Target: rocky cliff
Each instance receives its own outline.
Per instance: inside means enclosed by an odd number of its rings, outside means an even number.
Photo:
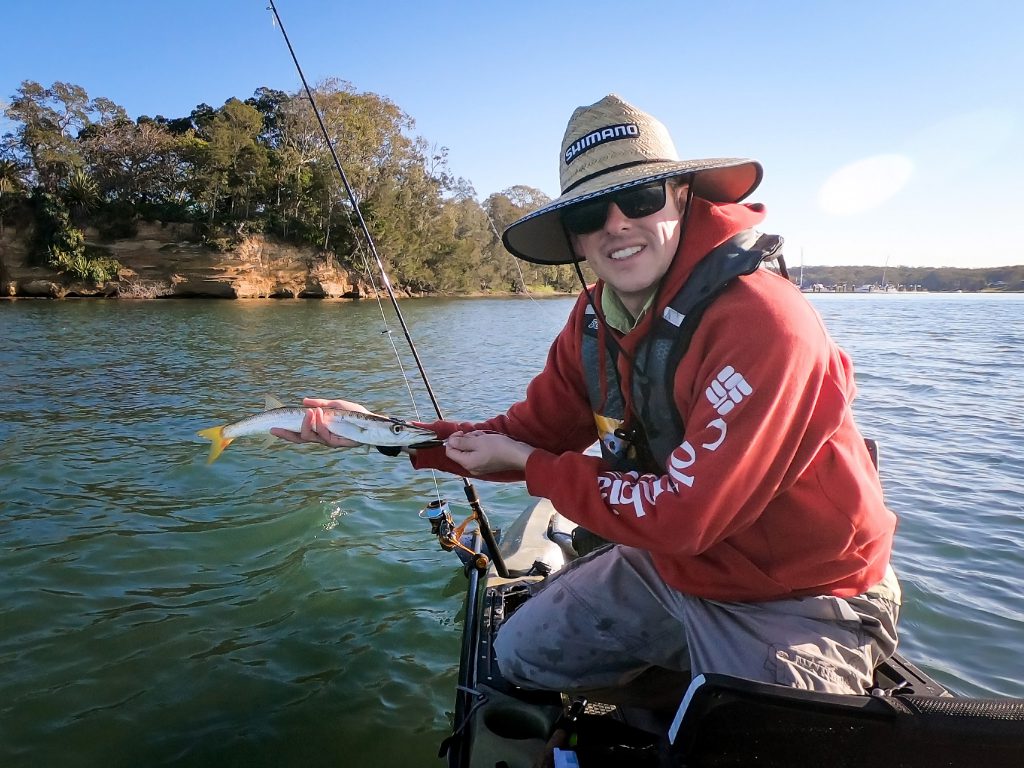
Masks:
[[[311,249],[275,242],[260,235],[243,237],[229,250],[217,251],[196,240],[190,224],[140,224],[135,238],[101,243],[96,232],[86,230],[86,243],[103,250],[122,265],[117,280],[98,286],[74,281],[51,270],[27,265],[28,247],[25,234],[8,227],[0,238],[0,297],[43,297],[54,298],[94,296],[130,298],[201,297],[241,299],[248,298],[359,298],[373,291],[359,274],[335,266],[332,259]]]

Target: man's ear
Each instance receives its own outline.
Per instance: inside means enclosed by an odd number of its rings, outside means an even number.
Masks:
[[[670,185],[676,197],[675,201],[678,210],[683,211],[685,206],[687,196],[689,188],[688,182],[683,184],[675,185]]]
[[[585,258],[581,253],[581,249],[579,243],[579,237],[574,233],[567,232],[566,235],[568,239],[570,247],[573,253],[579,260],[583,260]]]

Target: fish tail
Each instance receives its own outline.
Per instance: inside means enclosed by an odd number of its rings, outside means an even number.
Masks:
[[[212,464],[233,440],[233,438],[225,438],[223,434],[224,426],[218,426],[198,431],[198,435],[211,441],[210,451],[207,464]]]

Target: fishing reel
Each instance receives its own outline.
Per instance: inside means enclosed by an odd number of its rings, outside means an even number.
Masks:
[[[454,551],[463,563],[468,566],[472,566],[482,571],[487,570],[489,563],[489,559],[486,554],[474,550],[463,542],[466,529],[470,523],[477,519],[476,514],[472,514],[459,525],[455,525],[447,500],[443,499],[434,499],[419,512],[419,516],[429,522],[431,527],[431,534],[436,537],[442,550],[447,551]]]

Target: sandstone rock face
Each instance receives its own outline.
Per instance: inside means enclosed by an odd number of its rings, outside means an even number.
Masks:
[[[90,285],[42,268],[29,266],[25,233],[20,233],[9,227],[0,237],[0,297],[34,297],[57,298],[89,296],[131,298],[196,297],[241,299],[252,298],[357,298],[373,294],[359,274],[340,267],[334,262],[333,255],[274,241],[261,235],[244,236],[238,246],[226,251],[217,251],[196,240],[190,224],[140,223],[136,237],[109,243],[100,242],[97,233],[86,230],[87,244],[104,250],[123,266],[116,280],[101,286]]]

